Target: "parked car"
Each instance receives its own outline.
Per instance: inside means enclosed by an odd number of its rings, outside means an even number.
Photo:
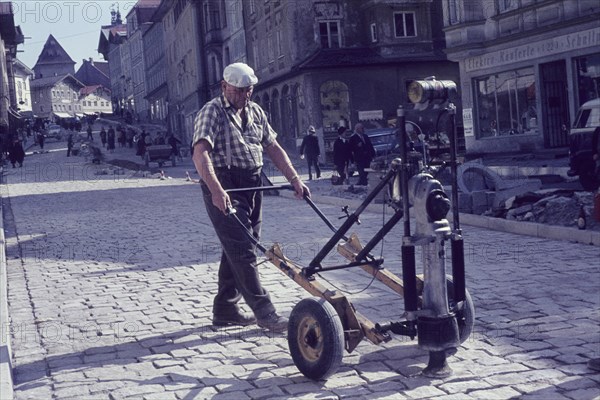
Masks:
[[[370,139],[376,152],[376,156],[383,156],[391,154],[393,152],[399,154],[398,143],[396,136],[396,128],[377,128],[364,131]],[[421,134],[422,132],[421,128],[415,123],[407,120],[406,125],[406,131],[411,141],[421,148],[418,143],[418,139],[417,135]]]
[[[44,136],[46,139],[51,138],[58,140],[62,139],[63,130],[62,129],[59,125],[51,124],[46,129],[44,133]]]
[[[584,189],[590,191],[596,191],[600,185],[600,172],[596,166],[596,162],[593,158],[593,141],[594,131],[599,130],[595,135],[600,135],[600,98],[585,102],[580,108],[577,114],[574,124],[569,133],[569,164],[570,168],[567,174],[570,176],[578,176],[581,184]],[[596,137],[596,147],[599,139]]]

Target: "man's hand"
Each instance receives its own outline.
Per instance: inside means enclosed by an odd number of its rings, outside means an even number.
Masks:
[[[211,196],[213,205],[225,214],[228,214],[228,208],[231,207],[231,201],[229,195],[222,189],[214,191],[216,192],[211,192]]]
[[[309,188],[299,179],[297,179],[292,182],[292,186],[294,187],[295,192],[295,196],[300,199],[302,199],[305,195],[310,198],[311,194]]]
[[[302,154],[301,156],[300,154],[300,159],[304,160],[305,156]]]

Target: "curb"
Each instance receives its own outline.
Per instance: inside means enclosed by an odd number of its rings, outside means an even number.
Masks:
[[[13,400],[12,354],[10,336],[8,311],[7,288],[7,279],[5,246],[6,246],[4,233],[3,216],[3,208],[1,203],[2,197],[0,195],[0,324],[2,335],[0,339],[0,391],[3,400]],[[4,167],[0,167],[0,180],[3,179],[2,175],[4,171]],[[0,181],[0,185],[5,184]]]
[[[464,213],[460,213],[460,220],[461,224],[489,229],[492,230],[547,239],[575,242],[589,245],[600,246],[600,231],[581,230],[574,228],[561,226],[519,221],[514,221],[484,216]],[[339,206],[343,206],[348,205],[355,209],[361,204],[361,201],[313,194],[311,198],[317,203]],[[383,204],[375,204],[371,203],[367,207],[365,211],[379,213]],[[290,191],[281,191],[279,196],[287,198],[295,199],[294,193]]]

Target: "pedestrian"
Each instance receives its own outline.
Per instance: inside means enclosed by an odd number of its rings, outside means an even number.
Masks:
[[[172,149],[172,155],[179,157],[179,146],[181,143],[181,141],[172,134],[169,136],[168,143]]]
[[[99,135],[100,135],[101,143],[103,148],[106,148],[107,140],[107,133],[104,126],[102,126],[102,128]]]
[[[92,126],[88,124],[87,133],[87,139],[91,141],[94,141],[92,133]]]
[[[73,135],[71,132],[68,136],[67,145],[67,157],[70,157],[72,149],[74,144],[73,139]]]
[[[115,132],[111,125],[111,127],[108,129],[107,136],[107,149],[109,153],[113,153],[115,148]]]
[[[306,158],[308,164],[308,168],[309,180],[312,180],[312,172],[311,168],[314,166],[316,174],[316,178],[319,179],[321,175],[321,173],[318,161],[320,154],[320,150],[315,128],[311,125],[308,129],[306,134],[303,139],[300,150],[301,158],[302,159]]]
[[[359,179],[357,185],[368,185],[368,172],[364,170],[370,167],[370,164],[375,155],[375,150],[369,138],[365,133],[364,126],[362,123],[356,123],[354,133],[349,140],[353,158],[359,174]]]
[[[350,145],[348,140],[346,134],[347,129],[342,126],[338,128],[338,137],[335,141],[333,145],[333,162],[339,177],[338,184],[342,184],[347,181],[348,177],[348,166],[352,160],[352,153]]]
[[[258,241],[260,236],[262,205],[262,191],[237,192],[228,194],[225,190],[261,186],[261,169],[263,165],[263,149],[293,187],[297,197],[310,196],[310,192],[300,179],[286,153],[276,140],[277,135],[270,125],[266,115],[260,106],[250,100],[254,86],[258,81],[252,68],[243,63],[233,63],[224,69],[220,95],[204,105],[195,119],[193,144],[194,148],[193,161],[202,181],[201,187],[207,212],[222,246],[222,252],[218,278],[218,290],[213,302],[213,326],[256,324],[260,327],[276,332],[286,331],[288,320],[277,313],[268,293],[261,283],[258,272],[257,247],[228,212],[233,207],[236,211],[236,216]],[[238,303],[242,296],[255,315],[241,314]]]
[[[21,142],[18,138],[14,138],[11,146],[9,150],[9,158],[13,168],[15,168],[17,163],[20,165],[18,166],[22,168],[25,155],[25,153]]]
[[[45,137],[43,132],[38,132],[38,143],[40,147],[41,150],[45,149],[44,148]]]

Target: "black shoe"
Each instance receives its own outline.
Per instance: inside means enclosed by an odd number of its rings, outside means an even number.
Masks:
[[[241,313],[236,313],[236,314],[225,316],[226,315],[221,316],[217,316],[213,315],[212,321],[214,326],[231,326],[235,325],[240,326],[246,326],[254,324],[258,321],[256,319],[253,315]]]
[[[273,332],[280,333],[287,331],[288,323],[288,319],[279,315],[275,312],[272,312],[264,317],[257,320],[257,325],[262,328],[266,329]]]

